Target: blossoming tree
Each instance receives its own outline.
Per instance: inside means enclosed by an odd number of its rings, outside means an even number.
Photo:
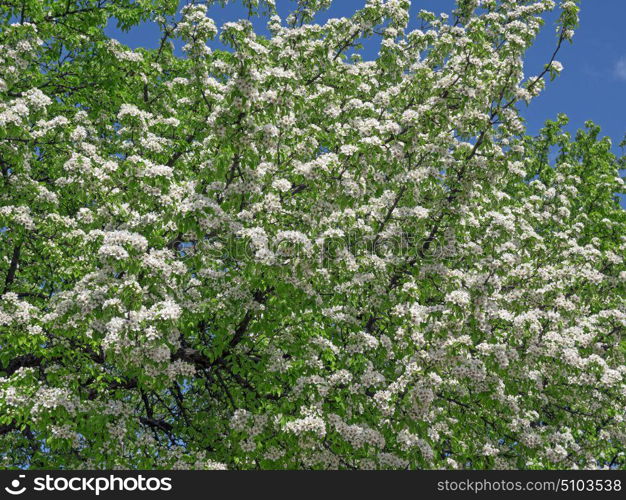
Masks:
[[[591,122],[573,138],[563,131],[565,116],[547,124],[537,137],[527,137],[519,111],[563,68],[555,58],[561,45],[571,40],[579,9],[575,2],[544,0],[459,0],[451,16],[420,11],[419,29],[409,29],[409,0],[367,0],[352,16],[315,24],[314,13],[330,6],[330,0],[300,0],[283,20],[270,0],[244,0],[252,16],[267,16],[269,36],[257,36],[250,21],[229,22],[217,29],[203,3],[191,1],[177,14],[178,0],[7,0],[0,3],[0,455],[2,467],[59,468],[591,468],[624,466],[626,216],[615,197],[624,187],[610,143]],[[523,56],[542,26],[542,16],[556,8],[560,14],[554,53],[534,75],[524,75]],[[103,33],[111,17],[124,29],[151,20],[162,29],[158,48],[132,50]],[[377,58],[363,61],[357,45],[369,36],[381,42]],[[174,40],[184,43],[184,58],[176,54]],[[215,49],[217,35],[226,49]]]

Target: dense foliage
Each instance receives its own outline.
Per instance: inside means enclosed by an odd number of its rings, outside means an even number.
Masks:
[[[624,467],[626,217],[615,196],[624,188],[610,142],[590,123],[573,138],[563,130],[565,115],[547,124],[538,137],[528,138],[519,111],[563,68],[555,58],[561,45],[571,40],[580,8],[570,0],[459,0],[451,17],[420,11],[419,29],[409,28],[409,0],[366,0],[353,16],[315,24],[314,13],[330,6],[330,0],[300,0],[289,17],[279,18],[272,1],[246,0],[251,17],[267,15],[269,36],[256,35],[250,20],[230,21],[218,29],[203,4],[191,1],[178,12],[178,0],[5,0],[0,2],[0,457],[2,467],[61,468],[567,468]],[[534,75],[524,75],[523,58],[550,10],[560,10],[554,53]],[[114,17],[122,30],[148,20],[160,26],[162,36],[156,50],[131,49],[106,36],[103,28]],[[376,59],[364,61],[357,44],[369,36],[381,42]],[[184,44],[182,58],[172,42]],[[210,42],[219,35],[224,50]]]

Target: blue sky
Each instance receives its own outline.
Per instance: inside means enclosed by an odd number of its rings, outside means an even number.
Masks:
[[[544,92],[522,111],[530,134],[536,133],[547,119],[554,119],[558,113],[566,113],[570,118],[569,131],[573,132],[584,125],[585,120],[592,120],[602,127],[602,134],[611,137],[614,153],[626,153],[618,147],[626,132],[626,31],[624,27],[626,16],[626,0],[582,0],[580,26],[576,33],[573,44],[564,44],[557,58],[566,68],[555,81],[549,83]],[[556,16],[550,16],[547,21],[535,44],[526,55],[525,70],[527,75],[538,74],[551,55],[556,43]],[[127,33],[120,33],[111,21],[108,30],[109,35],[134,48],[141,46],[153,49],[158,42],[159,31],[155,25],[145,24],[135,28]],[[225,7],[211,6],[209,14],[219,26],[225,22],[247,17],[247,11],[235,0]],[[336,0],[330,10],[319,16],[318,22],[330,17],[339,17],[349,15],[364,4],[364,0]],[[413,0],[412,8],[415,13],[422,8],[437,12],[450,12],[455,0]],[[374,40],[364,46],[364,58],[376,58],[377,48]],[[294,3],[288,0],[277,0],[280,15],[285,17]],[[255,21],[258,30],[265,31],[265,21]]]

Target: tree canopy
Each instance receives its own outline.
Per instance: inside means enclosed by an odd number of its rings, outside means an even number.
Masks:
[[[547,123],[538,136],[528,137],[520,111],[563,69],[557,58],[560,46],[572,40],[580,11],[576,2],[544,0],[459,0],[452,15],[419,11],[419,28],[409,28],[409,0],[368,0],[350,17],[317,22],[315,13],[330,6],[331,0],[298,0],[287,18],[279,18],[273,0],[243,0],[252,18],[266,16],[269,35],[260,35],[248,19],[217,25],[207,15],[207,3],[190,1],[179,11],[178,0],[4,0],[0,6],[0,465],[5,468],[456,469],[527,469],[625,467],[626,215],[615,195],[624,191],[619,159],[593,122],[573,137],[565,131],[565,114]],[[549,11],[560,12],[554,50],[535,74],[526,74],[523,61]],[[114,18],[123,31],[144,22],[156,22],[162,34],[156,49],[132,49],[105,35],[104,27]],[[363,58],[358,44],[369,37],[380,42],[378,57]]]

